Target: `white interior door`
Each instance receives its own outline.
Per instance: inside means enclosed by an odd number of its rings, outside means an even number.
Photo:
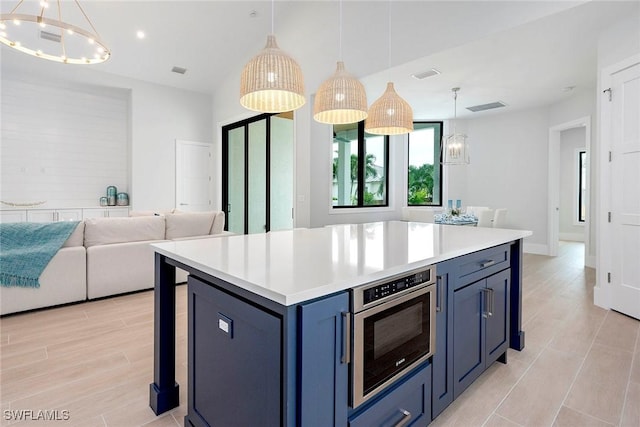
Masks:
[[[176,140],[176,209],[189,212],[206,211],[211,209],[211,145],[205,143]]]
[[[611,175],[611,209],[612,245],[611,308],[633,317],[640,319],[640,162],[640,63],[612,75],[612,152]]]

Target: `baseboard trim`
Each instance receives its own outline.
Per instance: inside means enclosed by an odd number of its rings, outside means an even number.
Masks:
[[[523,251],[525,253],[541,255],[548,255],[549,253],[549,249],[547,245],[543,244],[536,244],[524,242]]]
[[[611,305],[610,302],[610,298],[609,289],[608,285],[600,285],[594,287],[594,303],[595,305],[605,309],[610,309]]]
[[[559,233],[559,238],[560,240],[571,241],[580,242],[584,242],[584,234],[578,233]]]

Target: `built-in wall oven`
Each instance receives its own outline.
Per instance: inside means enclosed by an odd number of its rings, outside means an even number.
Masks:
[[[413,368],[432,356],[435,350],[435,288],[436,274],[434,265],[361,286],[352,290],[353,334],[353,358],[351,368],[351,388],[350,403],[354,408],[372,397]]]

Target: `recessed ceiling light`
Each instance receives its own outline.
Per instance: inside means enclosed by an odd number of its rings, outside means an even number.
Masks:
[[[144,39],[146,35],[145,34],[143,31],[139,30],[136,33],[137,38],[140,39]]]

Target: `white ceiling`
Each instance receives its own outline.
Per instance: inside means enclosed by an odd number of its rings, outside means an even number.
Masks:
[[[572,95],[561,90],[568,86],[576,86],[576,91],[595,88],[598,34],[616,21],[630,15],[640,16],[639,1],[631,1],[365,1],[343,0],[342,55],[348,70],[361,79],[366,86],[370,103],[380,96],[388,79],[394,81],[398,92],[413,106],[416,119],[444,119],[453,115],[451,87],[459,86],[458,116],[489,113],[470,113],[463,107],[501,100],[509,106],[502,111],[527,108],[553,103]],[[339,4],[337,0],[313,1],[151,1],[85,1],[81,2],[104,42],[112,49],[112,58],[104,64],[87,66],[94,70],[215,95],[222,85],[237,85],[242,66],[263,47],[271,27],[271,6],[275,9],[274,26],[279,45],[299,62],[304,73],[307,95],[314,93],[320,83],[334,71],[339,49]],[[3,70],[24,68],[61,71],[71,79],[77,66],[51,63],[22,54],[13,54],[2,45]],[[410,74],[436,67],[442,74],[419,82]],[[25,0],[20,13],[36,13],[32,1]],[[4,0],[0,8],[6,14],[18,1]],[[171,73],[172,66],[188,68],[185,75]],[[63,0],[63,11],[76,8],[71,2]],[[147,36],[142,41],[136,38],[136,30],[144,30]]]

